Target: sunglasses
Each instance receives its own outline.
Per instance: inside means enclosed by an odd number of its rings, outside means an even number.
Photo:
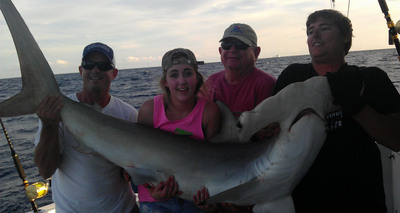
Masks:
[[[95,62],[86,60],[82,60],[81,66],[85,69],[88,70],[92,70],[96,65],[100,71],[108,71],[114,68],[114,65],[112,63],[108,62]]]
[[[230,42],[222,42],[221,45],[222,49],[227,50],[229,50],[233,47],[231,46],[235,46],[235,49],[240,50],[246,50],[249,46],[250,48],[250,46],[241,42],[234,43]]]

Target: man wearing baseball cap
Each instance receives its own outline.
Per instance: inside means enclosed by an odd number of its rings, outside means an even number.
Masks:
[[[254,30],[249,25],[241,23],[234,23],[227,28],[219,42],[221,43],[219,50],[221,61],[225,69],[219,72],[213,74],[206,79],[206,84],[209,99],[213,101],[222,101],[229,107],[236,117],[239,117],[242,112],[252,110],[255,106],[268,97],[272,95],[276,80],[273,76],[255,67],[255,63],[260,53],[261,49],[257,44],[257,36]],[[225,204],[219,207],[220,212],[251,212],[251,207],[241,207]],[[254,136],[255,140],[257,140],[257,136]]]
[[[261,49],[257,44],[257,36],[255,32],[248,24],[236,23],[229,26],[224,32],[222,39],[220,39],[221,46],[219,48],[220,57],[225,69],[210,76],[206,82],[209,98],[214,101],[219,100],[227,104],[237,118],[242,112],[251,110],[259,103],[266,98],[272,95],[273,90],[276,79],[269,74],[255,67],[255,63],[260,53]]]
[[[96,153],[84,153],[75,149],[80,145],[60,121],[60,112],[63,106],[62,99],[58,97],[47,97],[39,106],[36,113],[40,119],[38,133],[35,140],[36,146],[34,160],[39,169],[39,174],[45,178],[52,177],[52,196],[57,213],[62,212],[113,212],[117,213],[138,211],[133,191],[129,182],[125,179],[121,168]],[[101,112],[115,117],[133,122],[137,121],[137,112],[134,107],[113,96],[109,92],[112,80],[116,78],[118,71],[115,67],[115,62],[113,50],[105,44],[97,42],[89,45],[84,48],[79,72],[83,81],[82,91],[68,95],[72,100],[92,105],[97,104],[101,107]]]
[[[86,46],[83,51],[82,58],[84,60],[86,56],[93,52],[99,52],[106,56],[109,62],[114,66],[115,66],[114,52],[113,51],[110,47],[105,44],[98,42],[94,43],[93,43]]]

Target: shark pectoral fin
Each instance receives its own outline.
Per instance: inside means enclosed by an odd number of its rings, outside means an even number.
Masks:
[[[254,206],[253,208],[253,212],[256,213],[273,213],[277,212],[282,213],[295,213],[295,210],[293,200],[291,196],[290,195],[273,201],[263,203],[259,203]]]
[[[217,101],[216,102],[216,103],[219,107],[221,112],[222,120],[219,133],[212,138],[211,142],[215,143],[232,142],[239,142],[238,133],[239,128],[237,126],[237,120],[234,116],[230,109],[223,102]]]
[[[131,176],[132,180],[132,181],[135,185],[139,185],[151,182],[156,182],[162,180],[167,180],[168,176],[168,175],[165,174],[151,169],[145,169],[133,167],[124,167],[125,171]]]

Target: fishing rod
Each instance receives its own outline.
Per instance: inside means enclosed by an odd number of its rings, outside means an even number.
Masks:
[[[331,9],[335,9],[335,0],[330,0],[331,5]],[[350,4],[350,0],[348,0],[348,1],[347,16],[345,17],[349,17]]]
[[[398,58],[400,62],[400,43],[398,37],[397,33],[398,34],[400,30],[400,22],[397,22],[396,26],[393,21],[392,22],[391,17],[388,11],[389,11],[388,7],[385,0],[378,0],[381,9],[385,16],[384,16],[387,22],[387,25],[389,29],[389,44],[392,45],[394,41],[394,43],[398,54]],[[397,27],[397,32],[396,30]]]
[[[30,201],[33,212],[37,213],[38,209],[36,203],[35,204],[35,199],[42,197],[47,194],[49,184],[48,183],[38,182],[31,185],[29,185],[28,181],[26,178],[26,176],[21,163],[14,149],[4,124],[3,123],[2,119],[0,117],[0,122],[5,136],[11,151],[11,155],[18,172],[19,176],[22,180],[25,188],[25,192],[27,196]]]

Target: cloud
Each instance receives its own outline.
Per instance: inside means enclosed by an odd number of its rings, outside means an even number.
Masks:
[[[128,56],[130,57],[127,57],[127,61],[130,62],[143,62],[154,61],[158,62],[161,58],[162,57],[155,57],[151,56],[141,57],[140,58],[132,56]]]
[[[140,62],[140,58],[135,57],[131,56],[130,55],[127,59],[128,62]]]
[[[59,66],[60,65],[67,66],[68,64],[68,62],[63,60],[58,59],[56,62]]]
[[[307,16],[315,10],[331,8],[331,1],[300,0],[270,1],[248,0],[208,0],[198,1],[176,0],[116,0],[112,1],[102,0],[87,0],[83,1],[73,0],[37,0],[33,1],[19,0],[12,0],[27,24],[49,63],[55,65],[54,72],[75,72],[80,62],[83,48],[89,43],[100,41],[110,45],[114,50],[117,63],[119,69],[136,68],[161,65],[161,57],[167,51],[177,47],[183,47],[191,49],[200,59],[209,62],[215,62],[220,60],[218,51],[219,41],[225,29],[234,22],[246,23],[252,26],[258,35],[258,42],[262,49],[260,58],[273,57],[278,54],[284,56],[307,54],[306,38],[304,29]],[[377,0],[351,1],[349,16],[352,20],[355,35],[352,50],[387,48],[387,27]],[[19,75],[17,59],[14,46],[3,17],[0,16],[0,53],[1,69],[0,78],[15,76]],[[400,16],[400,1],[387,1],[391,14],[395,23]],[[336,1],[335,7],[346,15],[348,7],[348,1]]]

